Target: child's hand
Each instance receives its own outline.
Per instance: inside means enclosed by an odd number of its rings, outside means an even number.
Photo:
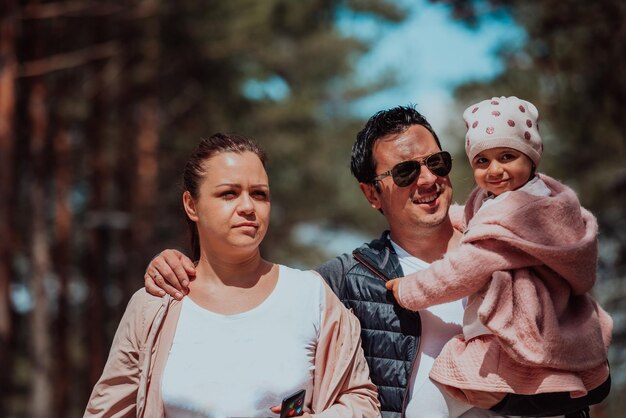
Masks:
[[[389,290],[393,292],[393,295],[395,299],[399,302],[400,302],[399,295],[399,291],[400,279],[392,279],[388,281],[387,281],[385,285],[385,287]]]

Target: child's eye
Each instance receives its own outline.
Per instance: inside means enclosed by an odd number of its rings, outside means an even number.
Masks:
[[[488,163],[488,160],[486,158],[482,157],[475,159],[475,164],[478,165],[482,165]]]
[[[515,155],[510,153],[506,153],[501,156],[501,159],[505,161],[508,161],[516,159],[518,157]]]

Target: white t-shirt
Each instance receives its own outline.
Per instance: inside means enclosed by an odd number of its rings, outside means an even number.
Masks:
[[[273,415],[268,408],[280,404],[282,399],[300,389],[307,389],[306,405],[310,406],[315,353],[324,301],[323,281],[316,274],[280,266],[277,285],[270,295],[258,306],[246,312],[233,315],[222,315],[207,310],[197,305],[188,297],[184,299],[175,335],[162,380],[162,393],[166,417],[173,418],[267,417]]]
[[[420,347],[413,368],[408,390],[408,398],[405,413],[406,418],[456,418],[491,417],[496,415],[491,412],[474,408],[470,405],[458,401],[445,395],[434,383],[429,377],[429,373],[436,358],[446,343],[454,336],[462,333],[462,326],[465,300],[456,301],[433,306],[420,311],[421,327]],[[410,254],[391,240],[392,245],[398,256],[404,275],[428,268],[430,264]]]

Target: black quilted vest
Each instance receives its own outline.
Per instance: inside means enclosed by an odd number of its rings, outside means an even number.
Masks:
[[[353,256],[356,261],[346,273],[340,298],[347,307],[351,308],[360,321],[362,329],[362,344],[373,382],[378,388],[383,418],[402,418],[406,399],[406,394],[413,366],[419,347],[421,324],[419,314],[406,310],[398,305],[392,295],[385,287],[385,282],[391,278],[401,277],[403,273],[397,257],[385,233],[382,237],[353,251]]]

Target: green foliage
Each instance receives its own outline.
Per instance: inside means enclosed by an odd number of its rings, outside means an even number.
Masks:
[[[202,2],[195,0],[141,0],[126,2],[16,2],[17,13],[6,14],[1,22],[15,23],[15,42],[2,44],[2,52],[15,49],[19,66],[15,96],[0,91],[1,113],[15,103],[14,198],[10,203],[10,223],[15,222],[16,239],[11,248],[10,284],[29,293],[35,269],[43,270],[36,283],[51,282],[52,293],[30,292],[35,305],[21,301],[11,345],[11,370],[5,373],[8,386],[0,395],[8,416],[26,416],[34,386],[54,394],[55,405],[36,403],[41,408],[54,408],[50,416],[79,416],[104,360],[114,331],[130,293],[142,286],[143,271],[149,259],[163,248],[186,248],[186,225],[181,206],[180,176],[185,162],[200,138],[218,132],[237,132],[257,139],[268,151],[273,211],[270,232],[264,243],[263,254],[273,261],[312,268],[327,256],[294,240],[293,229],[303,222],[366,228],[380,224],[381,217],[367,205],[348,169],[351,144],[362,122],[348,112],[351,102],[384,86],[386,80],[362,87],[354,79],[354,63],[369,49],[369,42],[347,36],[337,27],[338,16],[346,13],[391,24],[402,21],[403,11],[391,0],[237,0]],[[37,232],[47,238],[37,251],[45,260],[36,267],[32,257],[33,213],[46,214]],[[26,347],[40,334],[54,341],[48,357],[34,361]],[[46,152],[36,166],[45,166],[45,174],[35,178],[30,148],[34,130],[38,132]],[[43,332],[33,331],[24,314],[30,308],[45,322]],[[43,384],[34,385],[35,364],[50,363]],[[34,204],[29,193],[35,180],[42,190]],[[38,86],[39,102],[32,101],[33,86]],[[2,26],[3,36],[14,33]]]
[[[374,91],[375,86],[357,89],[352,79],[354,63],[369,47],[364,42],[341,34],[336,27],[336,14],[353,6],[351,13],[373,15],[382,20],[400,21],[401,11],[389,1],[269,1],[235,0],[206,7],[203,3],[184,1],[163,16],[161,31],[161,65],[159,71],[159,94],[164,105],[164,114],[162,151],[174,160],[167,163],[173,172],[162,172],[162,188],[169,189],[186,156],[199,137],[219,131],[235,131],[257,138],[267,150],[270,158],[269,167],[273,198],[273,214],[272,227],[264,245],[266,255],[276,261],[312,264],[322,261],[321,254],[311,260],[310,249],[295,248],[292,242],[292,228],[300,222],[321,222],[359,227],[380,225],[379,217],[368,208],[348,170],[350,148],[361,121],[350,116],[348,108],[351,101]],[[183,216],[175,214],[178,200],[168,207],[168,216]],[[245,89],[254,86],[252,93]]]

